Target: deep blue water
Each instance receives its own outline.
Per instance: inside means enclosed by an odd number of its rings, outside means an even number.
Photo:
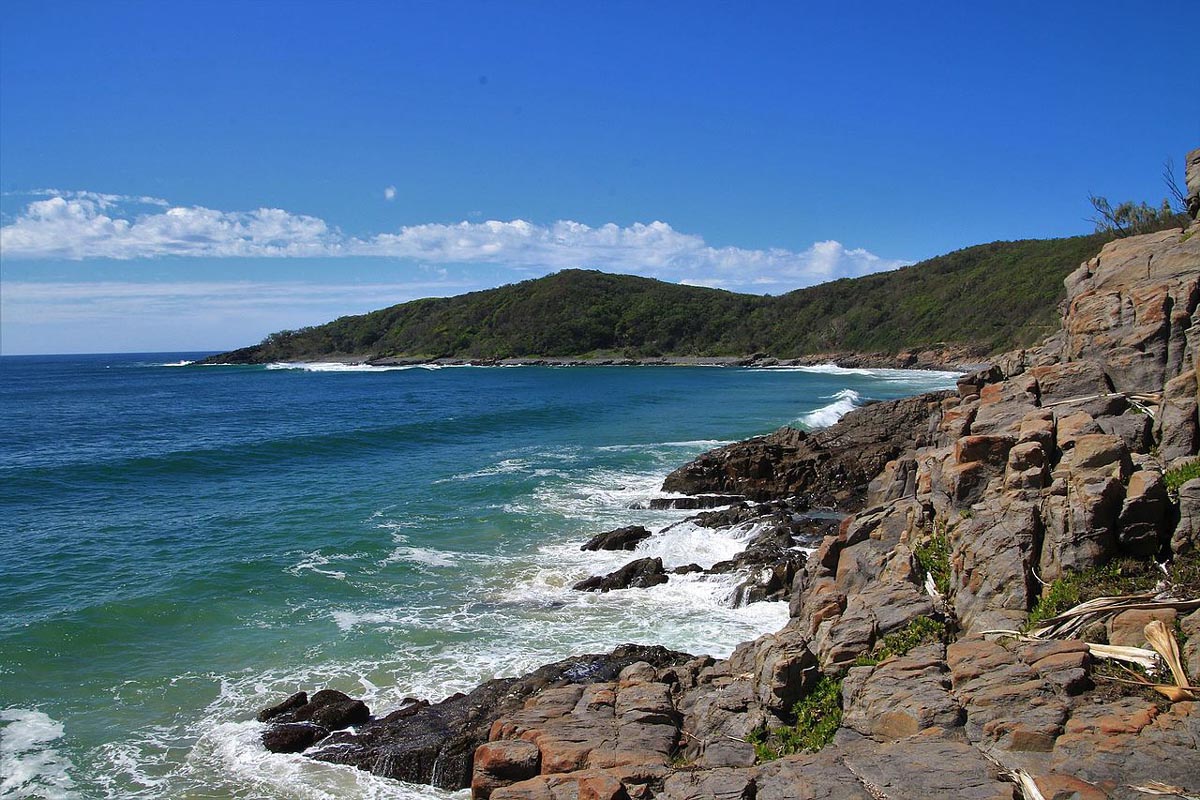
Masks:
[[[782,603],[735,610],[724,605],[731,583],[688,576],[648,591],[584,595],[569,590],[571,582],[628,561],[629,554],[581,553],[577,545],[591,533],[631,522],[662,529],[684,513],[642,510],[669,470],[711,447],[790,423],[827,424],[856,401],[901,396],[952,383],[948,373],[662,367],[369,369],[175,366],[197,354],[2,357],[0,385],[0,794],[89,797],[291,797],[350,797],[407,797],[434,793],[260,750],[253,711],[298,688],[342,688],[383,710],[409,694],[438,697],[580,651],[636,640],[724,656],[738,642],[777,628],[787,617]],[[742,546],[732,538],[683,525],[642,545],[669,564],[723,560]]]

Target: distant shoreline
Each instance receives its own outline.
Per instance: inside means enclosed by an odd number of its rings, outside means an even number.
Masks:
[[[983,355],[976,347],[948,347],[917,352],[907,351],[896,354],[878,353],[822,353],[789,358],[777,358],[762,354],[738,356],[664,356],[631,358],[618,355],[500,358],[479,358],[445,357],[436,358],[395,356],[375,357],[368,354],[330,354],[319,357],[252,361],[220,361],[214,356],[195,362],[201,364],[292,363],[300,364],[323,363],[387,367],[404,366],[544,366],[567,367],[622,366],[683,366],[763,368],[780,367],[807,367],[829,365],[851,369],[902,369],[972,371],[984,363]]]

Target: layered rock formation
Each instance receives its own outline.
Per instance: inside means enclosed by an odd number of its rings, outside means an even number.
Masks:
[[[780,632],[741,645],[727,660],[629,651],[587,680],[567,679],[563,670],[514,680],[487,692],[504,699],[480,704],[469,695],[424,708],[419,727],[389,717],[321,742],[316,757],[444,786],[472,786],[473,797],[514,800],[750,798],[1005,798],[1023,797],[1013,777],[1024,770],[1047,798],[1133,798],[1159,794],[1200,795],[1200,702],[1172,702],[1110,678],[1082,639],[1030,640],[1016,633],[1055,581],[1123,559],[1184,560],[1200,544],[1200,478],[1169,492],[1163,474],[1196,456],[1199,446],[1197,367],[1200,338],[1200,226],[1115,241],[1069,277],[1062,330],[1038,348],[1010,353],[959,381],[958,390],[863,408],[827,430],[811,434],[788,430],[716,450],[670,475],[666,491],[735,494],[759,500],[787,498],[779,513],[822,503],[852,511],[806,560],[782,574],[792,618]],[[1171,608],[1135,607],[1081,632],[1089,640],[1144,646],[1146,622],[1158,618],[1188,635],[1182,655],[1192,683],[1200,683],[1200,601]],[[804,703],[833,686],[841,725],[824,750],[763,758],[789,750],[805,720]]]

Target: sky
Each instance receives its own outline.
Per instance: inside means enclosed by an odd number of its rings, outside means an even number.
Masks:
[[[1172,158],[1181,184],[1184,153],[1200,145],[1200,115],[1189,36],[1196,14],[1187,2],[772,3],[330,2],[89,2],[6,0],[0,6],[0,354],[211,351],[253,344],[268,334],[420,297],[459,294],[580,266],[763,295],[887,269],[981,242],[1087,233],[1090,193],[1122,199],[1163,199],[1162,165]]]

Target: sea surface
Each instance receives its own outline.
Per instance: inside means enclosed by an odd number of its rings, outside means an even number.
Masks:
[[[786,603],[765,603],[734,610],[727,602],[736,577],[675,576],[665,586],[600,595],[572,592],[572,582],[622,565],[635,554],[581,552],[578,545],[594,533],[630,523],[668,531],[643,542],[640,555],[661,555],[668,566],[724,560],[745,545],[734,536],[677,524],[688,512],[645,510],[667,472],[712,447],[789,424],[816,427],[830,424],[856,404],[951,386],[953,373],[817,368],[757,369],[682,367],[365,368],[340,365],[197,366],[184,354],[0,357],[0,797],[153,798],[394,798],[459,796],[262,750],[254,712],[298,689],[339,688],[384,713],[408,695],[436,699],[573,654],[606,651],[623,642],[653,643],[716,656],[787,621]]]

